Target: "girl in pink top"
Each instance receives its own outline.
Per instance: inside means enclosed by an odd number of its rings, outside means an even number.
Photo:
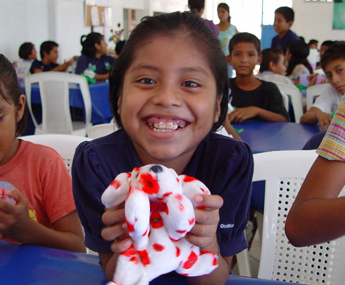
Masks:
[[[2,197],[0,194],[0,237],[17,241],[21,243],[75,251],[86,252],[83,243],[83,232],[76,211],[71,188],[71,178],[61,157],[53,150],[47,147],[35,144],[18,139],[25,129],[28,112],[24,96],[18,83],[14,68],[4,55],[0,54],[0,180]],[[12,204],[4,199],[4,194],[10,198]]]

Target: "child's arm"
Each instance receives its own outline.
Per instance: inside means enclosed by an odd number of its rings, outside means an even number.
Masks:
[[[109,72],[105,74],[99,74],[95,75],[94,79],[97,80],[105,80],[109,79]]]
[[[207,208],[205,210],[195,209],[196,223],[190,232],[186,235],[186,239],[193,244],[200,247],[200,250],[211,251],[217,255],[219,252],[219,247],[216,234],[219,221],[219,210],[223,204],[223,199],[217,195],[196,195],[193,200],[198,204]],[[227,279],[230,269],[231,257],[224,257],[219,254],[218,267],[213,271],[210,274],[197,277],[192,277],[188,278],[189,283],[198,285],[207,284],[212,284],[214,285],[219,284],[223,285]]]
[[[16,200],[16,205],[12,205],[0,199],[0,226],[0,237],[13,239],[21,243],[55,248],[73,251],[85,252],[85,247],[83,243],[83,232],[76,211],[74,211],[63,217],[52,224],[54,229],[50,229],[33,220],[29,216],[28,200],[19,190],[15,190],[8,195]]]
[[[300,123],[307,124],[315,124],[319,123],[320,126],[323,131],[327,131],[326,130],[330,124],[332,119],[330,114],[323,112],[318,108],[316,107],[312,107],[301,117],[300,122]]]
[[[287,119],[281,115],[261,108],[253,106],[249,107],[239,108],[237,108],[232,112],[228,115],[229,122],[236,123],[242,123],[244,120],[252,118],[256,116],[260,117],[262,120],[274,122],[287,122]]]
[[[230,136],[231,134],[233,138],[240,141],[243,141],[241,137],[239,136],[230,123],[228,119],[228,117],[226,117],[226,119],[224,123],[224,127]]]
[[[345,183],[345,163],[340,161],[332,161],[319,156],[314,163],[309,172],[288,215],[285,228],[286,234],[290,241],[295,246],[305,246],[328,241],[339,237],[345,234],[345,197],[337,198]]]
[[[62,64],[52,69],[51,71],[66,71],[68,67],[72,65],[74,62],[75,61],[73,57],[72,59],[71,59],[68,61],[66,61]]]

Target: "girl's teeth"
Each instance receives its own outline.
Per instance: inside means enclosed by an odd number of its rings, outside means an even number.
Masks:
[[[159,122],[161,123],[156,123],[155,122],[154,127],[157,131],[158,129],[163,131],[164,130],[168,131],[172,130],[176,130],[178,127],[178,125],[174,125],[174,124],[170,122],[166,124],[163,122]]]

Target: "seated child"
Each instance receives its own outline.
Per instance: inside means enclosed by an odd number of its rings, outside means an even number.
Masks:
[[[304,42],[300,40],[294,40],[289,43],[287,50],[285,59],[288,63],[287,67],[286,76],[293,81],[296,85],[300,85],[300,77],[303,73],[307,76],[313,73],[313,70],[307,59],[309,53],[309,49],[308,45]],[[307,83],[306,87],[309,85]]]
[[[321,58],[321,65],[330,84],[325,89],[312,106],[301,118],[300,122],[306,124],[319,124],[322,130],[325,131],[331,123],[331,114],[336,111],[338,105],[342,97],[345,93],[345,42],[334,43],[329,49],[328,48]]]
[[[82,47],[82,55],[78,59],[75,74],[84,74],[90,80],[107,80],[109,77],[109,72],[111,68],[111,64],[115,61],[115,58],[107,55],[107,45],[104,40],[104,36],[98,33],[93,32],[87,35],[83,35],[80,40]]]
[[[0,198],[0,237],[26,244],[36,245],[73,251],[86,252],[83,243],[83,232],[77,214],[73,198],[71,178],[61,157],[51,148],[25,141],[17,138],[25,131],[28,112],[25,98],[18,83],[14,67],[1,53],[0,58],[0,127],[1,131],[0,156],[0,167],[1,193],[0,197],[4,198],[3,187],[7,181],[7,190],[13,190],[5,195],[15,200],[15,205]]]
[[[278,82],[286,84],[293,84],[291,80],[285,77],[286,67],[284,63],[285,58],[281,50],[277,48],[270,48],[262,51],[262,60],[260,66],[260,72],[257,78],[267,81],[274,82]]]
[[[318,156],[308,173],[300,190],[288,214],[285,226],[285,231],[288,238],[292,245],[297,246],[307,246],[330,241],[345,235],[345,197],[338,197],[345,184],[345,154],[344,150],[345,140],[345,99],[343,97],[323,140],[317,150]],[[335,76],[337,72],[332,71],[329,75]],[[344,63],[344,58],[340,60]]]
[[[274,121],[287,122],[289,118],[287,111],[284,106],[282,96],[275,84],[258,79],[254,76],[253,71],[256,64],[260,64],[261,58],[261,45],[259,39],[255,36],[249,33],[238,33],[230,40],[229,49],[228,63],[233,65],[233,67],[236,71],[236,78],[229,79],[232,99],[231,103],[236,109],[228,115],[229,123],[240,123],[245,120],[251,118],[268,121]]]
[[[125,40],[121,41],[120,41],[116,43],[115,50],[116,58],[120,55],[124,46],[126,42]]]
[[[85,243],[87,247],[99,253],[102,266],[108,279],[111,280],[115,269],[118,255],[129,248],[134,242],[129,237],[124,218],[124,205],[105,209],[100,198],[103,192],[119,173],[132,171],[134,167],[155,163],[174,169],[178,175],[182,173],[201,180],[209,189],[212,195],[196,195],[193,200],[202,206],[195,210],[195,225],[185,237],[188,241],[206,251],[211,251],[219,255],[217,268],[210,274],[191,278],[180,276],[183,283],[189,281],[194,284],[203,284],[224,285],[228,276],[232,256],[246,248],[247,244],[244,234],[250,204],[251,182],[253,162],[250,150],[245,143],[214,133],[222,125],[227,113],[228,97],[229,92],[226,60],[220,46],[218,38],[197,14],[188,12],[163,13],[153,17],[145,17],[132,31],[120,56],[113,64],[109,80],[111,93],[110,100],[113,113],[120,129],[110,135],[84,143],[77,148],[72,168],[73,188],[77,209],[85,230]]]
[[[336,43],[335,41],[328,40],[324,41],[321,45],[319,55],[320,59],[327,49],[335,43]],[[319,63],[318,61],[316,68],[317,69],[321,69],[320,61]]]
[[[294,13],[293,9],[289,7],[283,6],[284,7],[280,7],[275,10],[274,26],[274,30],[279,34],[272,39],[271,48],[280,48],[283,52],[284,56],[286,53],[287,48],[291,41],[295,40],[300,39],[294,32],[290,30],[294,20]]]
[[[40,49],[40,55],[42,60],[40,61],[39,62],[36,58],[33,62],[31,66],[30,72],[33,73],[43,72],[50,71],[66,71],[68,67],[72,65],[75,60],[75,57],[70,60],[60,65],[57,63],[58,53],[58,45],[56,42],[50,41],[46,41],[41,44]]]

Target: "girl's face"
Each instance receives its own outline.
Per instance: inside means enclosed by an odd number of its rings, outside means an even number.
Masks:
[[[48,54],[44,52],[45,56],[44,58],[46,58],[49,62],[50,63],[55,64],[57,63],[58,55],[59,57],[58,48],[57,46],[54,46],[50,52]]]
[[[100,55],[103,55],[107,54],[107,45],[104,40],[103,38],[100,43],[101,44],[97,44],[96,42],[95,46],[97,51]]]
[[[131,138],[142,164],[155,163],[160,163],[173,168],[178,172],[183,170],[193,154],[197,146],[210,131],[214,123],[218,121],[220,110],[220,99],[216,95],[216,81],[205,56],[199,50],[192,40],[185,36],[179,34],[172,36],[157,36],[138,49],[132,63],[125,74],[122,94],[118,100],[119,113],[124,128]]]
[[[229,14],[227,10],[221,7],[220,6],[217,10],[219,20],[222,22],[226,21],[227,23],[229,16]]]
[[[280,58],[276,65],[272,60],[270,63],[270,68],[272,72],[277,74],[284,75],[285,75],[286,69],[285,63],[285,59],[283,55],[280,55]]]
[[[21,94],[19,102],[20,100],[19,106],[15,106],[13,102],[10,100],[11,105],[7,102],[0,96],[0,165],[4,165],[6,163],[11,159],[12,159],[18,149],[19,143],[15,136],[16,132],[16,128],[17,124],[23,116],[25,104],[25,96]]]

